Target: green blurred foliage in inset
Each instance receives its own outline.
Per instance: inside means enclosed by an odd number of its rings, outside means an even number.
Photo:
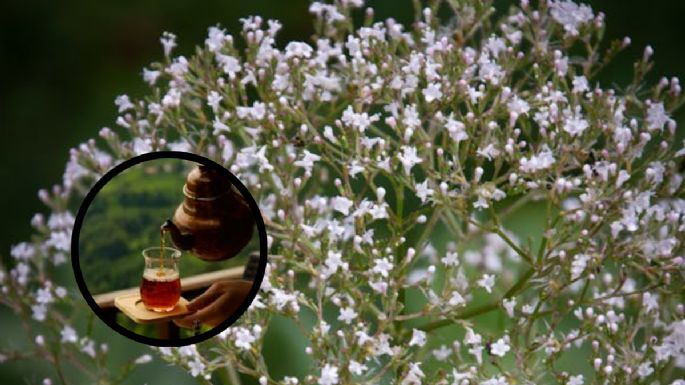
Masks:
[[[249,2],[216,0],[197,2],[177,0],[103,1],[68,0],[57,2],[30,0],[7,0],[0,3],[0,71],[5,75],[0,83],[0,177],[2,184],[3,220],[0,226],[0,257],[7,259],[10,246],[30,237],[29,221],[33,213],[46,210],[36,197],[37,190],[60,182],[69,149],[96,135],[101,126],[113,126],[116,116],[115,97],[125,92],[136,98],[149,92],[141,77],[143,67],[163,57],[159,38],[163,31],[175,32],[180,39],[176,54],[191,55],[195,45],[203,44],[208,26],[220,24],[237,36],[240,29],[239,18],[255,14],[280,20],[284,27],[279,36],[279,44],[292,40],[308,40],[312,30],[308,12],[309,0],[254,0]],[[655,67],[647,78],[656,82],[660,76],[684,76],[685,72],[682,38],[685,34],[685,1],[657,0],[648,3],[638,0],[606,1],[586,1],[607,16],[606,39],[620,39],[627,35],[632,38],[632,45],[611,64],[600,77],[604,86],[624,83],[630,79],[633,61],[640,57],[646,44],[655,47]],[[163,198],[138,221],[119,229],[103,221],[84,226],[84,231],[107,232],[100,245],[100,255],[92,249],[82,251],[81,256],[106,261],[131,249],[135,250],[126,261],[107,267],[107,275],[118,276],[124,271],[140,271],[140,248],[156,244],[153,233],[159,219],[171,215],[161,204],[161,200],[174,206],[179,199],[170,195]],[[271,371],[279,376],[304,373],[309,363],[303,352],[304,342],[298,329],[280,317],[268,331],[265,352]],[[129,383],[161,383],[192,384],[196,381],[181,370],[156,361],[134,370]],[[127,359],[147,351],[145,347],[121,337],[95,318],[94,337],[111,342],[112,370],[116,370]],[[39,383],[44,376],[54,376],[53,368],[31,360],[18,364],[0,364],[0,376],[4,383]],[[375,9],[377,19],[392,17],[405,24],[413,21],[412,0],[375,0],[366,2]],[[541,211],[534,208],[523,210],[507,223],[523,239],[530,235],[534,244],[539,241],[538,226]],[[17,321],[4,307],[0,312],[0,325],[4,331],[0,345],[27,346]],[[459,326],[440,329],[430,341],[431,349],[464,333]],[[493,330],[507,326],[499,315],[491,314],[475,319]],[[132,238],[127,232],[147,222],[154,223],[150,234]],[[426,299],[409,292],[408,307],[417,307]],[[435,244],[443,245],[450,236],[444,230],[435,234]],[[588,363],[576,361],[560,363],[565,367],[583,369]],[[497,0],[495,5],[502,10],[516,1]],[[125,210],[112,213],[114,220],[126,218]],[[130,281],[109,282],[120,287],[130,286]],[[156,182],[161,188],[173,182],[169,180]],[[79,295],[75,284],[68,288],[73,295]],[[62,276],[67,279],[71,274],[65,265]],[[194,267],[182,265],[182,275]],[[131,280],[138,280],[140,275],[131,273]],[[681,123],[682,111],[677,117]]]

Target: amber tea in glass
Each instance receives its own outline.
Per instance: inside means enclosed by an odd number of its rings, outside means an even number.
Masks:
[[[143,250],[143,254],[145,261],[145,267],[140,288],[140,293],[143,303],[148,310],[159,312],[165,312],[173,310],[180,298],[181,292],[180,276],[178,266],[181,253],[179,250],[169,247],[154,247]]]

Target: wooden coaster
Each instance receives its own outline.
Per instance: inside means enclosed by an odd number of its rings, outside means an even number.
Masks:
[[[187,308],[188,301],[185,298],[181,297],[175,308],[168,312],[155,312],[146,309],[143,303],[139,293],[132,293],[119,296],[114,299],[114,305],[136,323],[141,324],[145,324],[166,322],[175,318],[178,318],[191,312]]]

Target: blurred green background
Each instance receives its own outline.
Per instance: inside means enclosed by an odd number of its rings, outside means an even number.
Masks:
[[[29,221],[33,213],[46,210],[36,197],[37,190],[60,182],[70,148],[96,135],[101,126],[112,126],[116,115],[113,99],[123,92],[137,97],[148,91],[141,78],[142,68],[150,62],[161,58],[160,36],[163,31],[175,32],[179,38],[178,54],[192,55],[194,46],[203,43],[207,27],[219,23],[235,34],[239,28],[238,18],[254,14],[282,20],[284,27],[279,39],[280,45],[289,40],[306,40],[311,32],[307,0],[253,0],[248,2],[209,0],[198,2],[183,0],[138,0],[103,1],[67,0],[56,2],[29,0],[3,0],[0,5],[0,125],[0,173],[4,217],[0,227],[0,256],[7,258],[10,246],[28,238],[31,232]],[[640,1],[636,0],[595,1],[587,2],[607,14],[607,38],[631,37],[634,44],[602,74],[604,85],[627,80],[630,76],[632,61],[641,55],[645,44],[655,47],[655,68],[649,78],[655,82],[662,75],[684,77],[685,50],[681,39],[685,34],[685,2],[669,0]],[[130,383],[194,383],[193,379],[177,370],[156,361],[134,372]],[[270,336],[267,352],[276,362],[284,349],[302,356],[303,344],[285,321],[279,321]],[[17,364],[0,364],[0,377],[3,383],[24,383],[20,378],[28,377],[28,383],[38,383],[45,375],[52,375],[51,369],[31,362]],[[412,18],[411,0],[375,0],[366,3],[376,9],[377,18],[393,17],[406,25]],[[121,352],[114,360],[115,366],[125,358],[146,350],[143,346],[129,341],[103,327],[95,335],[109,341],[113,352]],[[0,346],[21,346],[24,342],[10,336],[20,335],[22,331],[5,308],[0,313]],[[273,368],[278,373],[300,374],[307,363],[300,362]],[[517,227],[524,233],[535,230],[534,221],[528,224],[518,222]],[[513,1],[499,0],[495,5],[505,7]],[[71,280],[71,272],[65,265],[63,277]],[[677,120],[682,122],[682,111]]]

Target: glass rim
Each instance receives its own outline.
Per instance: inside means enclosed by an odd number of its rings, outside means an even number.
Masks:
[[[164,254],[164,258],[168,258],[179,259],[181,255],[181,250],[172,247],[166,246],[164,248],[165,252]],[[158,251],[161,249],[159,246],[152,246],[154,247],[149,247],[142,250],[142,254],[144,258],[161,259],[160,253],[158,252],[157,255],[149,255],[147,254],[153,251]],[[166,252],[169,251],[169,254]]]

